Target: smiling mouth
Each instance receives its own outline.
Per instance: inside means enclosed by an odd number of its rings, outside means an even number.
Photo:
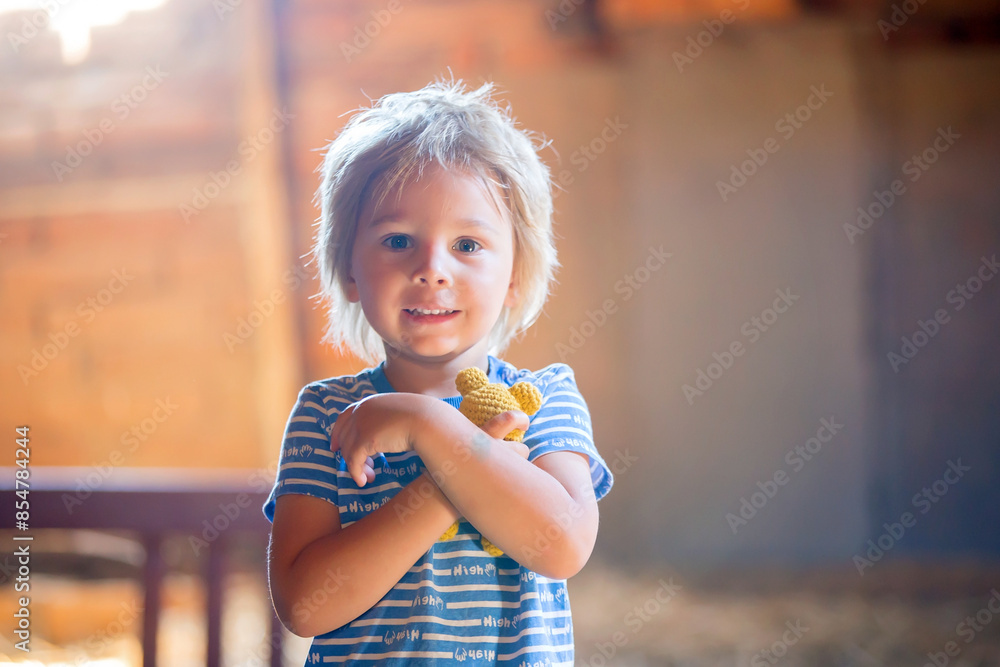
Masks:
[[[416,308],[414,309],[403,309],[408,313],[415,316],[441,316],[453,314],[460,311],[454,310],[446,310],[442,309],[438,310],[428,310]]]

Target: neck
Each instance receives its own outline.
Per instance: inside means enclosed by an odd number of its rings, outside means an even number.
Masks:
[[[386,378],[397,392],[417,393],[439,398],[453,397],[459,395],[454,383],[459,371],[475,366],[488,373],[489,369],[488,357],[486,353],[473,354],[469,352],[449,360],[420,360],[398,355],[387,355],[384,370]]]

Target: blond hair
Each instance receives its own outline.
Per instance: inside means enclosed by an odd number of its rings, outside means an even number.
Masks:
[[[367,321],[359,303],[348,301],[345,290],[351,270],[350,261],[360,213],[369,197],[378,203],[433,163],[479,177],[497,187],[508,210],[514,233],[514,277],[521,296],[514,307],[505,306],[489,335],[489,354],[499,355],[513,339],[529,328],[540,315],[559,265],[553,239],[550,172],[537,153],[547,144],[536,140],[533,133],[517,128],[509,108],[503,109],[492,99],[493,83],[486,83],[477,90],[466,92],[461,81],[437,81],[418,91],[389,94],[355,114],[327,148],[321,168],[322,181],[316,195],[321,211],[313,252],[321,280],[320,298],[328,305],[328,321],[324,341],[345,348],[368,363],[375,364],[386,357],[383,342]]]

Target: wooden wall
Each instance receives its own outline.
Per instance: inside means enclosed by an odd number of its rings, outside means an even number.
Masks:
[[[299,387],[307,381],[360,370],[360,362],[318,345],[324,318],[313,297],[318,287],[303,259],[311,241],[320,154],[353,110],[388,92],[416,89],[449,72],[471,84],[495,80],[523,125],[553,140],[546,158],[560,182],[556,221],[562,270],[543,317],[506,358],[524,368],[568,361],[591,405],[598,447],[616,467],[617,487],[603,503],[599,552],[620,563],[673,559],[696,563],[753,559],[831,560],[842,567],[952,451],[943,434],[957,433],[981,459],[974,481],[954,496],[911,547],[983,549],[954,537],[976,532],[965,516],[995,497],[995,435],[988,370],[963,357],[956,402],[923,430],[920,419],[941,407],[940,375],[926,369],[916,385],[885,372],[885,350],[977,253],[989,253],[998,203],[990,196],[996,144],[995,45],[926,41],[927,22],[947,23],[929,8],[883,40],[875,15],[815,15],[788,1],[674,3],[614,0],[592,15],[592,3],[517,1],[211,3],[171,0],[164,7],[94,31],[92,54],[79,65],[62,65],[55,36],[42,32],[17,52],[0,49],[0,212],[1,393],[4,428],[28,423],[37,442],[33,464],[99,466],[116,453],[130,466],[267,468],[277,457],[282,429]],[[905,158],[944,123],[961,127],[968,135],[883,223],[852,244],[842,228]],[[791,470],[783,457],[832,416],[846,425],[820,458],[801,470],[752,522],[734,534],[726,517],[779,469]],[[683,388],[735,341],[749,342],[741,327],[789,287],[802,298],[703,395],[691,401]],[[961,349],[991,350],[990,296],[939,339],[940,364]],[[769,138],[780,136],[780,149],[728,198],[717,184]],[[824,84],[833,94],[793,135],[780,135],[776,124]],[[52,168],[90,136],[101,138],[70,171]],[[654,272],[636,273],[660,246],[672,257]],[[616,310],[592,329],[584,326],[610,298]],[[626,298],[620,281],[642,275],[642,286]],[[19,30],[20,15],[3,15],[1,31]],[[125,113],[121,95],[144,97]],[[147,67],[170,73],[154,86]]]

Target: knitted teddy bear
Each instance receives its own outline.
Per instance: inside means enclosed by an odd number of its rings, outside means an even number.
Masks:
[[[493,417],[509,410],[520,410],[530,416],[537,412],[541,404],[541,395],[538,389],[528,382],[519,382],[510,387],[500,383],[490,384],[487,376],[480,368],[472,367],[459,372],[456,379],[456,387],[463,397],[458,410],[478,426],[482,426]],[[485,551],[494,557],[502,555],[502,551],[482,535],[481,543]],[[503,440],[521,442],[525,432],[515,428]],[[444,540],[452,539],[457,533],[459,522],[456,521],[439,539]]]

